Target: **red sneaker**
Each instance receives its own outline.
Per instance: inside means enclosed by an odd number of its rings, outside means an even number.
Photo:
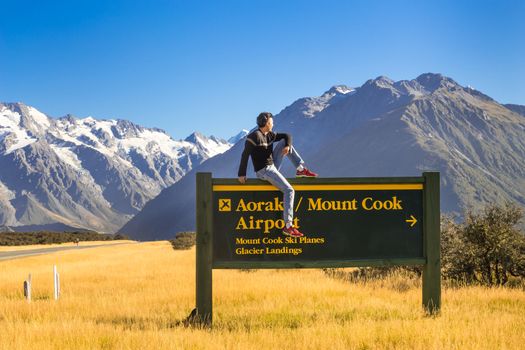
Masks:
[[[306,168],[304,166],[302,171],[297,170],[296,175],[296,177],[304,177],[313,178],[318,176],[318,174],[313,172]]]
[[[288,227],[284,227],[282,231],[284,235],[290,236],[293,237],[302,237],[305,235],[292,226]]]

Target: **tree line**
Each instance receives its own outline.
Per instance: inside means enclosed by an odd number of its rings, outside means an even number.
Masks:
[[[70,242],[75,243],[83,241],[98,241],[121,240],[130,240],[128,236],[121,234],[103,234],[92,231],[53,232],[49,231],[38,231],[34,232],[0,232],[0,246],[36,245],[39,244],[58,244]]]

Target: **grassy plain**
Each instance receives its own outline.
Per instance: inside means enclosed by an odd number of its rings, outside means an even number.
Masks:
[[[64,252],[0,262],[0,349],[294,349],[521,349],[525,343],[525,292],[519,289],[468,287],[443,289],[443,306],[440,316],[427,317],[422,310],[420,280],[404,280],[400,275],[373,282],[354,284],[329,277],[320,270],[274,270],[240,271],[214,270],[214,326],[212,330],[185,328],[178,323],[193,309],[195,301],[195,250],[174,251],[168,242],[150,242]],[[57,302],[52,299],[52,267],[57,264],[62,284],[62,297]],[[34,300],[29,304],[23,299],[22,282],[32,272]]]

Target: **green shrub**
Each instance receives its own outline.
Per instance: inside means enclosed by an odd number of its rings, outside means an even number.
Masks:
[[[471,211],[466,212],[464,224],[456,224],[449,218],[442,229],[441,242],[442,273],[443,277],[469,284],[473,283],[487,285],[506,285],[510,277],[525,278],[525,237],[517,227],[523,217],[523,211],[514,204],[508,203],[503,206],[489,205],[480,213],[476,214]]]
[[[184,250],[191,249],[196,243],[196,233],[194,232],[180,232],[176,234],[174,239],[169,241],[172,245],[173,249],[178,250]]]
[[[122,234],[118,233],[120,234],[115,234],[112,239],[115,240],[130,240],[132,239],[128,236],[124,234]]]

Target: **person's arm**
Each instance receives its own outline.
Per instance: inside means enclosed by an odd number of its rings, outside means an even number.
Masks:
[[[243,184],[246,179],[246,175],[248,159],[251,154],[254,147],[254,146],[251,140],[247,138],[245,142],[245,145],[244,150],[241,156],[241,159],[239,167],[238,172],[239,181]]]
[[[275,140],[276,142],[281,140],[284,139],[285,141],[286,146],[288,146],[288,147],[292,145],[292,138],[291,134],[285,133],[276,133]]]
[[[282,151],[282,155],[284,156],[288,154],[292,143],[292,139],[291,134],[285,133],[276,133],[275,136],[275,141],[277,142],[283,139],[285,140],[285,146]]]

